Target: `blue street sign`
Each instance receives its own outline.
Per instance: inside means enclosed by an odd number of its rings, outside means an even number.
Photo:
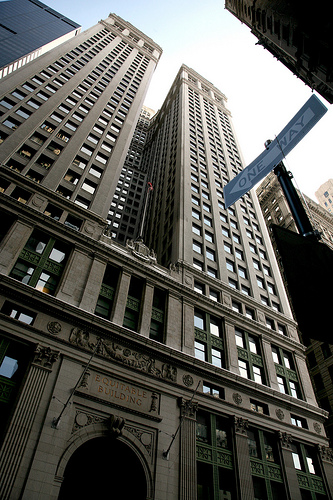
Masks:
[[[229,207],[261,180],[291,151],[312,128],[322,117],[328,110],[314,94],[311,97],[275,139],[269,144],[268,148],[240,173],[227,184],[224,188],[225,207]]]

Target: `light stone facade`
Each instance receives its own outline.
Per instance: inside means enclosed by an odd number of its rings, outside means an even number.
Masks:
[[[3,106],[0,128],[3,140],[0,148],[1,212],[3,219],[0,260],[1,384],[0,499],[29,500],[106,497],[121,485],[123,498],[150,500],[236,499],[275,498],[277,494],[296,500],[305,494],[314,498],[331,498],[333,458],[323,426],[328,414],[317,405],[306,365],[305,350],[299,339],[258,204],[253,194],[239,201],[231,214],[223,208],[222,183],[243,165],[223,94],[199,75],[183,65],[160,113],[153,120],[142,160],[157,168],[150,172],[156,181],[149,211],[152,222],[148,248],[141,240],[120,245],[108,233],[107,216],[149,81],[161,51],[154,42],[117,16],[112,16],[61,47],[45,55],[4,81],[3,98],[16,103],[9,109]],[[196,241],[206,252],[198,257],[192,245],[192,222],[204,231],[204,214],[191,221],[192,204],[190,183],[196,187],[199,203],[208,203],[211,241],[194,232]],[[74,63],[74,75],[53,94],[56,83],[47,81],[52,67],[63,73]],[[204,129],[193,139],[189,135],[193,120],[189,96],[197,103]],[[196,166],[198,178],[189,179],[195,163],[187,157],[203,157]],[[110,152],[101,146],[110,143],[117,122],[119,131]],[[40,103],[39,109],[28,114],[30,98]],[[248,237],[243,216],[248,220],[253,238]],[[217,259],[212,262],[206,250],[214,251]],[[77,126],[75,130],[64,128],[68,121]],[[252,263],[254,247],[259,270]],[[60,141],[66,133],[71,136],[63,145]],[[96,158],[106,154],[105,166]],[[43,105],[39,95],[49,95]],[[199,182],[199,168],[206,176]],[[100,177],[92,173],[98,166]],[[238,266],[246,270],[244,277]]]
[[[307,345],[307,361],[313,385],[319,405],[324,409],[330,413],[329,417],[325,424],[326,430],[331,442],[333,438],[333,345],[326,342],[320,342],[309,339],[302,339]],[[297,228],[281,186],[275,174],[271,172],[256,190],[263,214],[265,220],[268,228],[272,224],[276,224],[293,231],[297,232]],[[329,213],[325,207],[320,205],[304,194],[299,193],[301,201],[314,229],[320,233],[321,237],[321,242],[333,250],[333,215]],[[328,289],[318,291],[325,294],[329,293]],[[322,195],[328,187],[323,184]],[[327,314],[327,311],[322,310],[320,314]],[[279,264],[283,264],[278,259]],[[283,274],[282,265],[281,270]]]

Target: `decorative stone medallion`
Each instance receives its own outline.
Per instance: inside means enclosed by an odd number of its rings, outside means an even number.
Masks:
[[[194,381],[192,376],[188,374],[184,374],[183,377],[183,381],[184,385],[188,387],[192,386]]]
[[[61,324],[59,322],[55,321],[52,321],[47,324],[47,330],[53,335],[57,335],[61,332],[62,328]]]
[[[322,429],[321,428],[320,423],[319,425],[316,421],[313,425],[314,429],[317,434],[321,434]]]
[[[278,419],[282,421],[283,419],[284,421],[284,413],[281,409],[277,409],[276,411],[276,415]]]
[[[242,398],[240,394],[238,393],[234,393],[232,397],[233,397],[233,402],[234,400],[235,404],[240,405],[242,402]]]

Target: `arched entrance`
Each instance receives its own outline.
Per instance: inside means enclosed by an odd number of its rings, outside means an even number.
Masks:
[[[138,457],[133,450],[122,441],[105,437],[99,437],[87,441],[75,451],[68,462],[65,470],[63,482],[58,499],[63,500],[72,500],[76,498],[83,500],[128,500],[132,499],[139,500],[147,500],[147,484],[143,467]]]

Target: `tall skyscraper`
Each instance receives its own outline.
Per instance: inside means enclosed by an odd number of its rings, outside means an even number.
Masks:
[[[331,103],[333,102],[332,70],[331,57],[333,45],[331,22],[332,16],[332,5],[327,1],[321,10],[309,4],[305,5],[297,1],[291,2],[284,0],[256,0],[254,4],[252,0],[225,0],[225,7],[243,23],[249,27],[251,31],[258,39],[258,43],[266,49],[307,85],[315,90]]]
[[[319,187],[315,194],[318,201],[321,206],[329,212],[333,214],[333,179],[330,179],[327,181]]]
[[[323,342],[315,340],[302,336],[303,342],[307,348],[306,352],[308,364],[316,396],[320,406],[331,414],[324,425],[331,442],[333,441],[333,337],[330,342]],[[257,194],[267,227],[269,228],[271,224],[276,224],[292,231],[298,232],[297,228],[286,199],[276,175],[272,172],[265,179],[257,189]],[[302,193],[300,198],[313,226],[321,235],[321,243],[327,246],[333,250],[333,215]],[[330,293],[326,283],[330,283],[329,276],[329,269],[326,269],[327,279],[324,284],[325,288],[320,288],[317,281],[317,293],[330,297]],[[319,308],[315,313],[316,317],[321,317],[326,315],[328,318],[327,323],[330,324],[330,312],[325,308]],[[284,277],[283,266],[279,254],[276,251],[278,264],[281,266],[281,273]],[[329,187],[324,185],[322,192]],[[330,333],[329,331],[326,338],[330,339]],[[289,283],[285,282],[287,290]],[[316,338],[316,331],[314,331],[314,339]],[[273,247],[275,250],[276,246],[273,241]]]
[[[294,500],[329,498],[333,479],[332,453],[323,428],[327,413],[317,406],[305,360],[305,348],[300,342],[256,197],[249,194],[226,211],[223,202],[223,185],[242,168],[242,159],[224,94],[190,68],[182,66],[160,111],[152,118],[148,130],[140,114],[149,82],[162,51],[157,44],[130,24],[112,14],[107,19],[3,80],[0,158],[1,213],[3,220],[0,245],[0,401],[1,437],[0,448],[0,499],[106,498],[115,494],[139,500],[201,499],[275,499],[283,495]],[[121,205],[131,210],[137,194],[140,180],[151,182],[145,239],[127,239],[128,231],[112,226]],[[143,152],[140,139],[146,136]],[[125,241],[115,241],[123,233]]]
[[[1,21],[0,28],[0,79],[14,71],[39,56],[46,51],[53,47],[60,44],[79,33],[81,29],[80,25],[64,16],[41,2],[37,0],[6,0],[0,2],[0,17]]]
[[[108,234],[117,241],[123,244],[129,239],[138,238],[142,225],[143,212],[146,201],[145,194],[147,191],[147,176],[148,165],[143,165],[142,160],[143,149],[146,141],[147,132],[151,119],[155,112],[149,108],[143,106],[130,146],[128,150],[124,165],[122,169],[107,218],[109,225]]]

